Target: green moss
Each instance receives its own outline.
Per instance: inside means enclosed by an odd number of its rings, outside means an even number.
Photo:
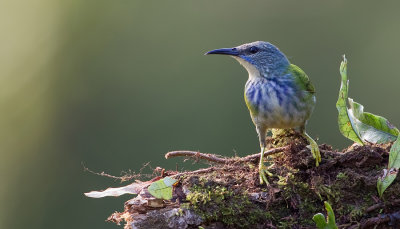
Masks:
[[[348,179],[348,175],[347,177],[346,173],[342,172],[339,172],[336,177],[338,179],[344,180]]]
[[[221,222],[225,225],[240,228],[247,228],[262,222],[272,216],[260,207],[250,201],[248,195],[244,192],[234,191],[215,184],[208,185],[201,182],[197,185],[195,185],[190,189],[191,193],[187,195],[186,199],[190,204],[190,208],[194,210],[198,214],[207,222]]]
[[[298,222],[291,217],[289,217],[282,220],[281,220],[277,226],[280,229],[285,229],[294,228],[294,226],[298,225]]]
[[[351,210],[349,214],[348,214],[351,221],[356,221],[356,222],[360,220],[364,214],[364,209],[363,209],[358,206],[351,206]]]
[[[342,195],[342,194],[339,188],[338,190],[336,185],[328,185],[320,184],[322,185],[317,186],[318,193],[321,195],[324,200],[326,200],[331,203],[337,203],[340,199]]]
[[[279,156],[287,156],[287,154],[276,155],[279,165],[273,168],[274,175],[271,179],[271,186],[256,187],[255,192],[263,192],[268,193],[267,197],[257,202],[251,202],[247,194],[242,190],[231,189],[228,185],[239,184],[243,179],[238,182],[235,172],[228,171],[224,174],[214,172],[213,174],[200,177],[193,177],[189,183],[191,193],[187,197],[189,208],[194,210],[208,222],[222,222],[229,228],[256,228],[257,226],[269,224],[279,228],[291,228],[299,226],[303,228],[313,227],[315,223],[311,220],[314,214],[323,211],[323,201],[331,202],[339,223],[359,222],[365,218],[365,210],[376,202],[373,198],[376,194],[376,187],[371,185],[371,181],[375,180],[374,176],[380,171],[374,171],[370,174],[358,168],[354,169],[343,162],[342,167],[326,167],[330,170],[313,170],[313,168],[293,167],[289,164],[280,164],[283,160]],[[400,182],[394,182],[385,192],[384,197],[387,202],[391,201],[400,188]],[[342,156],[349,162],[354,163],[354,158]],[[253,164],[249,163],[245,168],[255,168]],[[274,136],[285,133],[273,132]],[[275,138],[272,143],[280,143]],[[379,209],[370,214],[379,213]],[[250,172],[257,172],[256,168]],[[291,136],[287,131],[287,136]]]
[[[273,147],[281,147],[286,146],[295,140],[298,140],[299,136],[301,139],[302,137],[292,129],[271,129],[271,133],[272,133],[270,144],[271,143]]]
[[[320,202],[318,196],[312,192],[310,192],[310,187],[308,183],[302,182],[295,178],[292,174],[288,174],[287,181],[285,182],[281,182],[281,186],[278,187],[283,190],[282,195],[286,203],[292,202],[291,198],[295,198],[298,203],[297,210],[298,208],[300,223],[298,220],[295,225],[301,224],[299,225],[307,226],[314,225],[314,222],[312,221],[312,217],[314,213],[320,211]],[[280,212],[278,216],[275,217],[279,219],[278,221],[281,228],[292,228],[290,218],[288,221],[287,217],[290,213],[290,209],[285,206],[277,206],[281,209],[276,212]],[[283,218],[286,221],[282,221]],[[273,210],[276,211],[276,208]]]

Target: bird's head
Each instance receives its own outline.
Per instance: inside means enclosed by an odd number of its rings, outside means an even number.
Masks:
[[[234,58],[242,65],[245,67],[248,72],[250,77],[272,77],[276,75],[280,75],[280,73],[286,70],[289,64],[289,62],[285,55],[276,47],[268,42],[260,41],[244,44],[236,47],[230,48],[225,48],[213,50],[206,53],[205,55],[214,54],[219,54],[232,56]]]

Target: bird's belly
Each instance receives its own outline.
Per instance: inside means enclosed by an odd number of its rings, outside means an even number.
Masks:
[[[315,105],[315,96],[307,92],[297,91],[293,88],[278,89],[267,85],[260,87],[246,88],[245,93],[245,100],[250,112],[253,121],[256,126],[264,126],[268,128],[294,128],[303,125],[309,117]]]
[[[283,129],[299,127],[299,126],[303,125],[308,118],[304,113],[271,113],[267,112],[269,113],[259,113],[255,115],[251,115],[253,121],[256,126],[264,126],[268,128],[281,128]]]

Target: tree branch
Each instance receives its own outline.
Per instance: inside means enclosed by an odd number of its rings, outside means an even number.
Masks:
[[[257,161],[260,156],[260,154],[255,154],[240,158],[224,158],[211,154],[202,153],[194,151],[172,151],[165,154],[165,158],[168,159],[174,157],[189,157],[197,159],[201,159],[220,164],[228,164],[240,162],[242,163],[244,162]],[[272,149],[269,150],[264,153],[264,156],[267,156],[285,151],[285,150],[289,149],[289,145],[284,147],[280,147]]]

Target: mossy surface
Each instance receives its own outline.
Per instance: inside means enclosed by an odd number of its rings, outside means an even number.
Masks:
[[[320,167],[314,167],[314,160],[302,139],[298,141],[289,139],[293,136],[285,133],[291,143],[291,147],[287,152],[273,156],[270,162],[275,164],[270,171],[275,175],[269,178],[271,186],[259,185],[257,166],[233,165],[222,167],[220,171],[193,177],[186,177],[183,184],[190,187],[186,199],[188,207],[196,211],[205,221],[204,227],[213,222],[219,222],[227,228],[315,228],[315,224],[312,220],[313,215],[320,212],[324,212],[324,201],[328,201],[333,207],[338,225],[355,225],[381,213],[388,213],[400,210],[400,206],[388,205],[370,212],[365,210],[380,201],[377,197],[376,181],[387,162],[389,146],[352,146],[342,152],[333,151],[329,146],[324,145],[320,146],[323,157]],[[400,187],[399,183],[394,183],[385,193],[384,197],[389,201],[394,199]],[[264,198],[256,199],[250,197],[252,193],[265,193]]]
[[[305,140],[293,132],[275,133],[268,141],[271,148],[281,144],[290,144],[286,151],[269,157],[267,162],[272,166],[268,169],[273,175],[268,178],[270,186],[260,185],[259,180],[257,161],[231,163],[227,165],[214,165],[205,172],[197,173],[184,173],[176,178],[180,181],[178,185],[174,187],[174,197],[166,207],[177,208],[187,212],[194,212],[198,217],[193,220],[185,220],[181,217],[165,218],[160,208],[160,215],[166,219],[161,225],[169,224],[174,220],[178,221],[174,225],[185,225],[181,228],[196,228],[200,226],[206,229],[227,228],[274,228],[285,229],[316,228],[312,218],[316,213],[325,213],[324,201],[328,201],[333,208],[339,228],[358,228],[364,224],[363,228],[400,228],[400,222],[395,222],[400,214],[400,200],[399,196],[400,184],[398,177],[385,192],[382,198],[378,197],[376,182],[382,171],[387,165],[390,145],[374,145],[360,146],[354,145],[340,152],[333,150],[330,146],[320,145],[322,160],[319,167],[315,167],[315,161],[306,145]],[[148,214],[147,207],[134,209],[133,205],[126,205],[124,213],[128,212],[133,221],[147,219],[143,214]],[[167,177],[178,173],[175,171],[165,171]],[[389,223],[396,226],[390,227]]]
[[[238,228],[250,228],[267,220],[270,216],[266,210],[261,206],[259,206],[251,202],[248,194],[244,191],[238,189],[234,190],[214,183],[206,182],[200,182],[200,183],[191,187],[189,193],[186,198],[190,203],[190,208],[192,209],[204,219],[206,223],[213,222],[221,222],[226,226]]]

